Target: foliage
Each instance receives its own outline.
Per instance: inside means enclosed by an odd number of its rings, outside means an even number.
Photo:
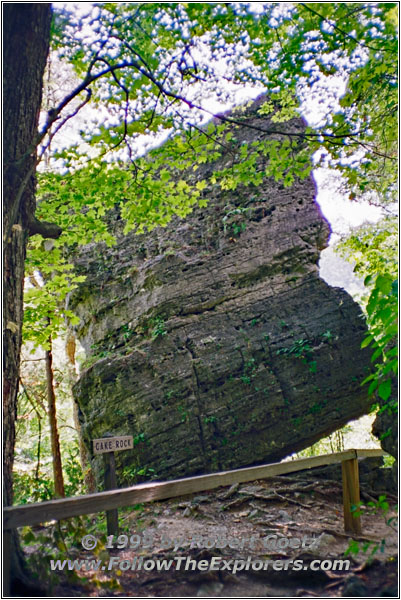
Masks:
[[[165,322],[163,318],[159,316],[158,316],[156,317],[155,317],[150,320],[150,324],[152,327],[151,336],[152,334],[152,339],[155,339],[159,337],[159,336],[163,337],[163,336],[167,335],[167,330],[165,326]]]
[[[106,564],[111,556],[108,549],[114,547],[107,535],[106,517],[104,513],[99,513],[91,517],[87,516],[70,518],[50,523],[43,527],[23,527],[21,539],[24,546],[28,549],[28,561],[31,568],[32,576],[46,582],[50,588],[60,584],[60,573],[50,569],[50,561],[70,559],[71,561],[89,559],[99,560]],[[118,580],[113,576],[98,579],[96,575],[64,569],[63,574],[69,584],[78,584],[84,586],[90,581],[91,589],[94,585],[104,590],[122,590]],[[132,507],[119,509],[120,531],[131,535],[133,531],[138,531],[141,526],[140,515],[144,508],[144,504],[138,504]],[[91,550],[89,556],[82,548],[82,538],[88,534],[93,535],[97,541],[96,547]],[[99,594],[104,595],[104,591]]]
[[[141,481],[150,479],[154,479],[157,475],[154,469],[149,467],[125,466],[122,472],[122,483],[126,485],[132,485]]]
[[[316,129],[308,131],[308,139],[316,149],[323,144],[326,152],[346,174],[351,186],[392,191],[397,164],[393,157],[396,141],[397,97],[397,3],[333,3],[264,4],[257,12],[249,3],[149,3],[145,4],[105,3],[97,5],[97,12],[78,19],[69,13],[70,26],[66,28],[62,40],[58,38],[60,53],[72,63],[78,76],[91,81],[92,103],[101,102],[112,115],[107,123],[98,125],[95,137],[89,128],[82,135],[91,144],[101,142],[104,147],[114,147],[129,136],[132,140],[144,133],[156,133],[159,127],[169,130],[194,121],[190,114],[194,113],[202,96],[229,98],[230,87],[242,84],[260,85],[268,91],[271,99],[262,111],[275,113],[273,122],[277,123],[295,116],[297,109],[297,94],[304,103],[322,94],[323,87],[331,89],[345,81],[348,87],[340,102],[334,91],[329,93],[327,110]],[[358,164],[345,162],[359,149],[363,151],[363,161]],[[76,29],[90,24],[93,32],[76,36]],[[218,73],[224,63],[224,86]]]
[[[327,437],[321,439],[310,447],[300,451],[294,455],[294,459],[316,456],[327,453],[333,453],[343,451],[345,446],[344,443],[344,435],[350,432],[352,428],[349,424],[332,433]],[[298,422],[293,424],[296,426],[302,426],[302,418],[298,418]]]
[[[63,461],[63,467],[66,477],[65,492],[67,497],[85,493],[84,484],[84,479],[81,464],[79,460],[79,448],[77,443],[72,447],[67,447],[67,457]]]
[[[98,543],[91,553],[95,558],[106,562],[110,558],[105,546],[106,536],[99,535],[99,528],[97,519],[93,520],[87,517],[77,517],[58,521],[38,530],[36,528],[24,527],[21,538],[24,545],[30,548],[28,563],[33,577],[46,582],[48,587],[52,589],[55,585],[60,584],[60,573],[51,570],[51,561],[68,559],[74,560],[82,549],[81,539],[89,532],[96,536]],[[88,581],[87,577],[83,577],[74,570],[64,569],[63,574],[70,584],[78,584],[85,585]],[[104,580],[100,580],[91,577],[91,585],[96,584],[99,588],[120,589],[118,582],[114,577]]]
[[[391,396],[392,386],[392,379],[398,372],[398,347],[397,343],[398,321],[398,281],[393,279],[392,274],[384,273],[373,277],[369,275],[365,280],[365,285],[371,285],[371,293],[366,308],[368,317],[369,331],[362,343],[362,347],[370,345],[374,350],[371,360],[375,363],[375,371],[366,378],[363,383],[370,382],[369,394],[377,390],[378,395],[382,401],[387,402]]]
[[[316,361],[312,360],[314,349],[311,345],[310,341],[306,339],[299,339],[294,341],[291,347],[287,348],[282,348],[276,351],[277,354],[292,355],[301,360],[305,364],[309,365],[310,372],[315,373],[317,369]]]
[[[72,271],[74,267],[63,259],[59,259],[58,252],[47,253],[44,258],[42,248],[34,248],[32,244],[28,253],[26,266],[28,275],[31,274],[31,278],[38,274],[43,275],[48,269],[53,268],[51,275],[45,280],[41,279],[42,285],[27,288],[24,295],[24,319],[23,342],[33,342],[34,347],[40,346],[46,350],[50,350],[50,339],[58,336],[65,331],[67,318],[72,326],[79,322],[78,317],[70,310],[66,308],[64,303],[68,295],[80,282],[84,281],[85,277],[75,275]],[[34,271],[36,264],[41,271]]]
[[[225,215],[222,219],[223,225],[223,230],[224,234],[228,233],[235,237],[239,237],[241,233],[246,230],[246,223],[245,219],[247,214],[250,209],[249,207],[239,207],[227,211]]]
[[[390,510],[390,506],[385,495],[380,495],[377,501],[368,501],[365,506],[362,502],[350,508],[352,512],[355,516],[360,516],[363,514],[368,512],[381,515],[385,521],[385,525],[396,532],[397,520],[396,516],[387,517]],[[349,545],[344,554],[346,556],[350,554],[355,554],[370,552],[370,558],[374,556],[379,550],[382,554],[386,548],[386,539],[384,538],[379,541],[374,541],[368,540],[363,542],[359,540],[350,540]],[[394,510],[398,510],[396,506]]]
[[[196,204],[205,205],[207,183],[232,191],[240,185],[257,186],[269,175],[289,187],[296,177],[307,177],[312,167],[310,156],[319,148],[322,164],[333,164],[346,174],[350,188],[376,192],[379,172],[381,197],[390,198],[394,183],[394,139],[396,112],[396,3],[263,4],[258,11],[249,3],[98,3],[85,14],[64,8],[56,10],[52,27],[54,51],[70,82],[72,69],[76,85],[49,110],[39,138],[48,167],[40,176],[38,218],[60,224],[64,232],[53,249],[43,248],[40,240],[33,240],[28,257],[28,269],[41,271],[47,285],[29,293],[24,337],[45,342],[47,333],[55,334],[64,326],[63,317],[76,322],[70,311],[60,308],[71,290],[82,280],[75,278],[62,250],[98,241],[113,244],[108,215],[115,208],[126,223],[125,231],[134,229],[139,232],[166,224],[173,215],[186,216]],[[219,114],[219,120],[202,129],[205,117],[214,114],[206,107],[203,98],[234,103],[235,93],[245,85],[268,92],[269,99],[259,111],[271,119],[271,126],[263,131],[263,139],[238,144],[235,129],[244,121],[240,110],[230,116]],[[318,124],[304,130],[281,125],[295,116],[306,102],[314,101],[318,94],[328,105]],[[209,177],[193,182],[188,175],[224,155],[230,159]],[[76,120],[74,141],[68,145],[59,132]],[[341,102],[333,90],[340,80],[347,88]],[[232,223],[234,237],[242,232],[246,223]],[[142,155],[153,146],[151,161]],[[43,317],[51,314],[50,322],[43,327]],[[260,170],[260,156],[265,157],[265,168]]]
[[[41,471],[36,475],[28,472],[21,472],[15,469],[13,474],[14,494],[14,501],[16,505],[51,500],[54,496],[54,483],[52,479],[48,474]]]
[[[16,424],[16,454],[14,464],[15,503],[35,502],[50,499],[54,493],[54,487],[51,474],[52,468],[52,451],[50,442],[46,382],[44,363],[38,354],[33,358],[26,358],[31,355],[24,352],[21,370],[21,389],[18,400],[18,410]],[[73,414],[68,375],[58,367],[57,361],[54,370],[54,384],[57,389],[59,434],[64,470],[65,491],[67,495],[75,495],[85,493],[77,439],[77,433],[73,425]]]
[[[371,346],[373,350],[372,357],[374,364],[374,372],[365,379],[363,383],[369,383],[369,394],[377,393],[382,403],[391,411],[397,410],[394,402],[388,403],[392,389],[392,379],[398,374],[398,345],[397,341],[398,327],[398,282],[397,278],[398,268],[398,225],[395,217],[386,217],[377,224],[365,226],[353,231],[350,236],[339,244],[338,249],[341,254],[350,261],[354,263],[354,273],[364,277],[364,283],[368,291],[368,295],[364,302],[369,330],[363,342],[362,347]]]
[[[344,258],[354,265],[354,271],[357,276],[365,278],[369,275],[375,275],[381,273],[389,273],[396,280],[398,269],[398,219],[393,216],[387,216],[376,223],[362,226],[351,231],[349,235],[344,236],[336,246],[336,251]]]
[[[351,197],[369,193],[373,202],[378,196],[386,202],[395,199],[397,176],[397,136],[396,132],[397,110],[397,5],[393,3],[334,3],[299,3],[288,9],[288,15],[276,18],[276,29],[279,46],[276,51],[275,77],[272,81],[282,88],[298,90],[304,105],[320,101],[326,86],[331,90],[325,112],[320,110],[320,120],[313,130],[321,133],[322,138],[316,141],[315,148],[320,147],[320,161],[322,165],[332,165],[343,173],[347,180]],[[345,93],[340,99],[336,92],[346,81]],[[301,85],[306,82],[311,93]]]
[[[33,474],[31,471],[22,471],[15,468],[13,477],[14,485],[14,500],[15,504],[23,504],[51,500],[54,496],[54,483],[52,477],[48,472],[41,470]],[[84,486],[82,470],[78,457],[78,447],[67,448],[67,457],[63,461],[63,467],[66,481],[65,490],[67,497],[77,495],[84,493]]]

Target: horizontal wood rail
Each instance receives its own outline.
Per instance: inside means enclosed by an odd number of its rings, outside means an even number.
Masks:
[[[356,532],[361,528],[350,513],[352,503],[356,504],[355,499],[359,494],[359,482],[354,480],[357,473],[358,458],[383,456],[385,453],[381,449],[352,450],[290,461],[257,466],[162,482],[151,482],[114,490],[87,495],[24,505],[3,508],[3,528],[8,530],[27,525],[34,525],[54,520],[59,520],[81,515],[91,514],[140,503],[167,499],[213,489],[238,483],[242,483],[326,465],[340,463],[348,465],[343,471],[343,482],[345,521],[346,530],[352,529]]]

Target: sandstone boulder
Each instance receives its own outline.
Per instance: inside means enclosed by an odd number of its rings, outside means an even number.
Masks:
[[[123,235],[121,221],[116,219],[117,244],[109,249],[99,244],[89,245],[74,258],[78,269],[88,277],[69,301],[82,320],[76,331],[87,353],[87,365],[74,389],[86,443],[107,433],[134,436],[134,451],[117,453],[120,475],[124,465],[132,473],[170,478],[275,461],[309,445],[367,411],[372,403],[360,383],[370,368],[370,350],[360,348],[366,327],[359,307],[343,289],[329,287],[318,275],[319,252],[328,245],[329,227],[315,202],[316,188],[310,176],[288,188],[269,178],[259,187],[239,187],[233,193],[209,185],[203,192],[209,200],[207,208],[196,208],[187,219],[175,219],[165,228],[159,228],[146,235]],[[236,129],[236,143],[263,135],[244,126]],[[266,125],[266,119],[253,108],[247,117],[252,125]],[[302,121],[294,120],[284,126],[302,131]],[[206,177],[210,164],[196,176]]]

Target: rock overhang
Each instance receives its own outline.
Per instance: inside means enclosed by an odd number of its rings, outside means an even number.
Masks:
[[[310,444],[370,409],[370,401],[360,383],[370,368],[370,350],[359,348],[366,329],[360,309],[343,289],[331,288],[318,276],[319,252],[327,246],[330,228],[315,201],[316,187],[312,178],[296,179],[290,188],[270,177],[255,189],[241,185],[231,194],[212,185],[205,189],[210,199],[206,208],[197,208],[185,219],[174,218],[168,226],[143,235],[122,235],[120,222],[116,223],[117,245],[109,249],[93,245],[75,258],[78,268],[88,276],[70,300],[81,320],[77,333],[94,365],[82,372],[74,392],[79,406],[86,443],[112,428],[116,434],[133,435],[138,442],[132,457],[121,453],[117,460],[155,471],[159,477],[180,476],[277,460]],[[257,135],[244,126],[239,135],[245,138]],[[304,127],[299,118],[287,127]],[[197,177],[205,177],[206,168],[197,173]],[[261,119],[251,112],[249,119]]]

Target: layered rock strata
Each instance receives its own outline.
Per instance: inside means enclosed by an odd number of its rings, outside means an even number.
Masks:
[[[319,252],[328,245],[329,227],[315,202],[316,190],[311,177],[287,187],[269,178],[259,187],[240,187],[233,192],[210,186],[204,191],[209,200],[207,208],[197,208],[186,220],[176,219],[146,235],[122,235],[121,221],[116,221],[117,244],[109,249],[93,243],[74,258],[78,269],[88,276],[70,301],[81,320],[77,333],[87,353],[89,367],[82,371],[75,390],[85,442],[109,433],[134,436],[134,451],[117,453],[120,475],[124,465],[132,472],[169,478],[275,461],[307,446],[367,411],[371,403],[360,383],[369,368],[369,350],[359,349],[366,328],[359,308],[343,289],[329,287],[318,275]],[[244,126],[236,132],[238,143],[263,135]],[[250,111],[249,123],[266,125],[266,118]],[[285,125],[291,130],[302,128],[302,122],[295,120]],[[212,166],[208,165],[198,177],[205,177]]]

